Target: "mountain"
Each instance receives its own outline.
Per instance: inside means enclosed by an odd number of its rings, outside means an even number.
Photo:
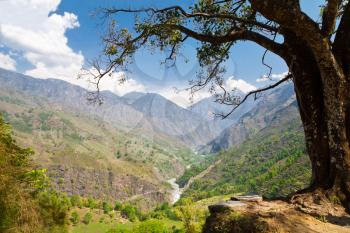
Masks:
[[[293,88],[291,84],[288,84],[264,94],[255,105],[249,104],[252,108],[243,114],[235,124],[221,132],[219,136],[205,146],[201,147],[201,151],[213,153],[217,152],[223,149],[227,149],[235,145],[239,145],[252,135],[259,131],[276,123],[276,121],[289,121],[287,120],[298,118],[299,116],[298,108]],[[282,125],[282,122],[277,123]]]
[[[257,103],[252,99],[254,98],[249,98],[227,118],[223,120],[222,119],[215,116],[215,114],[218,114],[222,113],[224,114],[229,112],[232,108],[232,106],[221,104],[215,102],[216,98],[214,97],[209,97],[203,99],[187,108],[189,109],[189,110],[200,115],[205,118],[209,120],[215,120],[227,127],[230,126],[238,121],[240,117],[250,110]],[[234,94],[238,96],[244,97],[245,94],[237,91],[238,92]]]
[[[140,92],[130,92],[122,96],[124,100],[125,100],[127,104],[131,104],[139,98],[145,95],[146,95],[146,93]]]
[[[178,138],[182,141],[187,143],[187,145],[196,146],[205,144],[218,135],[222,130],[219,124],[210,119],[206,119],[201,116],[200,115],[183,108],[161,96],[153,93],[148,93],[136,99],[131,105],[138,111],[143,113],[155,132],[159,132],[163,134],[169,135],[172,137]]]
[[[213,156],[207,161],[196,164],[186,171],[183,176],[177,180],[183,184],[191,179],[191,184],[186,189],[183,195],[185,197],[191,197],[195,199],[201,199],[213,196],[234,193],[258,193],[265,196],[272,197],[279,197],[284,196],[307,187],[311,178],[311,165],[306,152],[304,136],[302,125],[298,112],[297,104],[291,86],[283,86],[265,97],[257,106],[243,116],[238,123],[231,128],[225,129],[225,135],[221,135],[220,140],[215,141],[219,147],[230,147]],[[228,136],[232,143],[224,138]]]
[[[210,122],[222,131],[236,123],[240,117],[251,109],[256,103],[252,98],[248,98],[246,102],[245,102],[236,110],[225,119],[223,119],[216,114],[226,114],[230,112],[232,108],[232,106],[217,103],[215,97],[209,97],[204,99],[203,99],[189,107],[187,109],[196,114],[200,116]],[[202,151],[203,145],[197,146],[197,150]],[[243,96],[243,93],[237,93],[237,95]]]
[[[39,166],[47,168],[55,186],[66,193],[105,199],[140,202],[146,209],[170,198],[168,179],[184,175],[181,183],[185,183],[193,175],[209,164],[201,165],[200,169],[195,168],[206,158],[195,154],[190,150],[203,144],[202,151],[216,152],[222,149],[231,149],[211,158],[212,166],[203,177],[191,183],[186,195],[197,193],[216,193],[225,189],[227,183],[233,184],[227,190],[237,187],[241,190],[261,190],[265,187],[255,187],[253,183],[259,181],[258,176],[266,177],[267,166],[279,164],[287,171],[290,164],[289,155],[294,155],[292,162],[298,161],[306,167],[306,159],[298,152],[303,150],[301,125],[293,89],[291,85],[285,85],[266,94],[257,101],[247,102],[236,115],[232,115],[228,121],[223,123],[208,116],[209,112],[228,110],[225,106],[216,105],[209,97],[186,110],[156,93],[130,93],[121,97],[109,92],[102,92],[103,102],[101,106],[87,103],[87,90],[63,81],[53,79],[41,80],[0,69],[0,109],[6,120],[13,125],[16,140],[22,145],[27,146],[32,145],[36,153],[34,160]],[[279,155],[283,147],[287,148],[288,153]],[[292,188],[296,187],[295,180],[287,184]],[[253,173],[254,167],[258,167],[259,173]],[[235,176],[228,174],[233,168]],[[251,175],[244,178],[247,170]],[[274,186],[280,179],[271,182]],[[247,182],[252,184],[247,188]]]
[[[147,127],[152,125],[143,124],[138,128],[138,124],[144,119],[150,123],[149,116],[138,110],[130,103],[126,103],[129,99],[117,96],[109,92],[103,92],[104,104],[99,106],[89,104],[86,100],[87,93],[84,89],[59,80],[50,79],[46,80],[37,79],[7,71],[0,70],[0,111],[6,121],[13,126],[15,138],[20,145],[32,147],[36,153],[33,158],[38,167],[48,168],[48,174],[56,188],[69,194],[78,194],[82,196],[102,199],[138,202],[144,208],[152,207],[171,198],[171,188],[166,180],[176,177],[182,174],[187,166],[195,161],[200,160],[184,143],[171,135],[162,134],[153,130],[147,131]]]
[[[130,93],[121,97],[107,91],[101,92],[103,103],[100,107],[87,102],[88,91],[82,88],[60,80],[50,79],[37,79],[9,71],[0,69],[0,80],[2,87],[11,90],[25,94],[33,98],[43,98],[50,103],[51,106],[56,106],[65,110],[100,118],[116,127],[130,131],[135,131],[150,138],[160,139],[165,137],[193,148],[206,144],[218,136],[223,129],[220,125],[199,115],[181,107],[161,96],[157,94],[149,93]]]

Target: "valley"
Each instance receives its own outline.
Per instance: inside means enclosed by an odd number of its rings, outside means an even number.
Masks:
[[[311,176],[310,163],[305,151],[303,133],[292,85],[286,85],[266,94],[256,101],[247,102],[243,110],[224,122],[212,117],[213,112],[221,110],[215,105],[208,104],[213,100],[209,98],[186,109],[182,108],[160,96],[155,94],[133,93],[120,97],[107,92],[102,92],[105,102],[100,106],[85,102],[86,92],[82,89],[60,81],[52,80],[32,80],[19,74],[0,70],[1,91],[0,100],[0,111],[6,121],[13,126],[13,135],[17,143],[24,147],[32,147],[35,152],[32,158],[35,165],[39,168],[46,168],[53,187],[71,198],[80,197],[83,204],[72,204],[71,214],[76,212],[79,219],[84,219],[89,212],[93,216],[90,224],[81,222],[72,225],[71,232],[99,232],[103,233],[112,228],[136,231],[149,217],[159,219],[158,225],[165,223],[164,227],[180,229],[187,212],[197,208],[199,212],[194,214],[193,225],[200,227],[208,213],[206,206],[220,200],[226,200],[231,196],[238,193],[256,193],[269,198],[284,197],[307,186]],[[60,97],[51,100],[52,93]]]
[[[0,0],[0,233],[327,233],[350,233],[350,0],[259,0],[129,1],[15,0]]]

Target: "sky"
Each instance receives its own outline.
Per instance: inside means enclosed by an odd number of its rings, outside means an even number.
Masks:
[[[186,8],[196,1],[188,0],[101,0],[0,0],[0,67],[18,72],[38,78],[57,78],[92,90],[95,88],[85,80],[77,79],[82,67],[89,68],[89,62],[99,56],[102,50],[101,38],[106,28],[101,17],[95,14],[98,9],[105,7],[130,8],[153,7],[159,8],[171,5],[180,5]],[[194,79],[199,68],[196,59],[195,49],[197,44],[194,40],[184,45],[182,52],[188,63],[183,58],[178,59],[175,67],[167,68],[161,64],[167,53],[153,52],[142,50],[135,55],[133,64],[129,67],[130,73],[126,74],[118,72],[102,81],[101,89],[111,91],[120,96],[133,91],[158,93],[182,106],[190,106],[189,93],[185,91],[177,92],[175,88],[181,90],[189,87],[188,81]],[[227,71],[224,76],[227,89],[236,88],[246,93],[259,87],[268,85],[268,81],[264,77],[269,71],[260,61],[265,50],[252,42],[238,42],[232,50],[230,59],[226,63]],[[266,61],[273,69],[272,78],[276,80],[284,77],[288,69],[284,62],[278,57],[268,52]],[[322,0],[302,0],[301,5],[303,10],[314,19],[318,19]],[[132,28],[134,16],[130,14],[122,14],[116,18],[118,23],[122,27]],[[195,97],[194,102],[211,95],[206,91],[201,91]],[[118,81],[123,74],[128,80],[122,85]]]

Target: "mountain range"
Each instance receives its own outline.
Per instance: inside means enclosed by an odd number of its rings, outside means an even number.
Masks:
[[[292,85],[288,84],[266,93],[256,101],[251,98],[224,121],[213,117],[215,113],[228,112],[230,107],[215,103],[213,98],[206,98],[187,108],[181,107],[158,94],[133,92],[120,97],[108,91],[99,93],[103,100],[103,105],[95,105],[87,101],[88,91],[78,86],[57,79],[38,79],[9,71],[0,69],[0,111],[7,121],[13,125],[16,141],[25,146],[32,146],[36,152],[34,160],[39,166],[48,168],[50,177],[57,188],[67,193],[106,199],[132,200],[143,204],[145,209],[171,197],[168,179],[180,177],[191,166],[205,160],[206,156],[199,156],[197,152],[201,154],[211,154],[237,146],[272,127],[286,128],[292,120],[300,121],[294,93]]]
[[[293,88],[291,84],[288,84],[264,94],[259,100],[252,104],[249,104],[249,111],[245,111],[245,113],[240,112],[241,115],[237,122],[222,131],[219,136],[206,145],[201,147],[201,151],[204,152],[216,153],[224,149],[228,149],[245,141],[252,135],[267,127],[270,127],[274,124],[282,124],[292,119],[298,118],[299,116],[298,108]]]
[[[160,95],[153,93],[130,93],[123,96],[118,96],[105,90],[99,94],[103,100],[103,104],[99,106],[87,102],[88,91],[82,88],[60,80],[52,79],[37,79],[9,71],[4,70],[0,70],[0,74],[1,88],[3,88],[25,94],[34,99],[39,97],[44,99],[49,102],[52,107],[61,108],[68,111],[73,111],[77,114],[83,114],[100,118],[116,127],[129,130],[135,130],[139,132],[143,132],[147,137],[169,137],[192,147],[206,144],[218,136],[222,130],[230,125],[230,121],[224,124],[221,122],[205,116],[204,110],[200,110],[200,105],[207,105],[208,103],[213,106],[211,99],[206,99],[187,109],[183,108],[168,100]]]

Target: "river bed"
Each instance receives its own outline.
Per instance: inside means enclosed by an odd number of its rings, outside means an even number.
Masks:
[[[168,182],[171,186],[172,187],[171,196],[171,204],[173,204],[177,202],[180,198],[182,193],[182,190],[176,182],[176,178],[171,178],[173,179],[168,180]]]

